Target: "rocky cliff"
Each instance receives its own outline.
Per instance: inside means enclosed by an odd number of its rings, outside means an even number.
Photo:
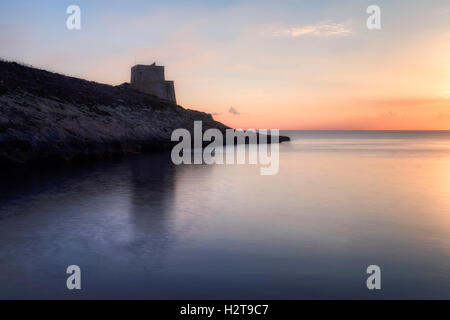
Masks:
[[[5,164],[61,160],[69,160],[81,158],[102,157],[118,154],[145,152],[170,148],[173,144],[170,140],[172,131],[178,128],[185,128],[192,130],[194,120],[203,121],[203,129],[214,128],[224,131],[228,127],[214,120],[210,114],[185,109],[168,101],[161,100],[156,97],[133,90],[127,84],[112,86],[83,80],[29,67],[12,62],[0,61],[0,163]]]

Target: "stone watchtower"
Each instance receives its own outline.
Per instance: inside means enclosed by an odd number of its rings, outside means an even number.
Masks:
[[[151,65],[136,65],[131,68],[131,87],[142,92],[154,95],[160,98],[176,103],[175,89],[173,81],[165,81],[164,66],[157,66],[155,62]]]

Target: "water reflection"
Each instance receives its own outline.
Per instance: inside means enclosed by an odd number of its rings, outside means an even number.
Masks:
[[[171,161],[169,155],[165,154],[156,154],[158,155],[136,157],[129,160],[130,173],[130,209],[129,214],[132,227],[132,241],[128,242],[127,250],[136,257],[135,263],[144,260],[147,268],[151,268],[160,267],[164,260],[165,255],[170,251],[171,244],[177,239],[173,229],[173,201],[176,185],[176,174],[183,168],[174,166]]]
[[[260,176],[258,165],[207,165],[173,166],[167,154],[142,155],[108,161],[55,168],[1,171],[0,226],[0,298],[291,298],[450,298],[450,187],[449,182],[450,155],[447,134],[430,137],[410,134],[403,137],[391,133],[353,134],[330,138],[324,134],[294,133],[292,143],[280,146],[280,174],[273,176]],[[381,265],[383,289],[375,296],[365,288],[365,268],[370,264]],[[71,264],[81,265],[83,276],[83,291],[78,293],[65,291],[66,267]]]
[[[120,280],[125,283],[139,273],[146,272],[150,274],[160,267],[176,239],[171,221],[176,174],[183,168],[173,166],[168,154],[156,154],[109,161],[105,163],[88,163],[52,168],[18,168],[1,173],[2,197],[0,203],[0,255],[3,273],[0,277],[0,297],[32,297],[37,291],[43,297],[53,297],[66,294],[58,281],[64,278],[65,267],[71,264],[77,264],[92,272],[86,272],[85,281],[95,281],[96,287],[88,297],[106,293],[112,278],[120,275],[121,270],[129,268],[129,273]],[[24,287],[12,285],[20,278],[37,290],[23,291]],[[39,291],[39,286],[47,288]]]

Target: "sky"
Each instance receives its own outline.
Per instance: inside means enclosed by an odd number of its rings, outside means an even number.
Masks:
[[[320,0],[222,0],[107,1],[63,0],[0,0],[0,58],[27,63],[40,68],[90,80],[115,85],[130,81],[130,69],[135,63],[148,64],[155,62],[166,67],[166,79],[175,81],[177,102],[184,107],[211,113],[215,119],[235,128],[253,129],[406,130],[450,130],[450,2],[446,0],[427,1],[423,0],[394,1],[390,0]],[[370,30],[366,27],[367,7],[375,4],[381,8],[381,30]],[[81,8],[81,30],[68,30],[66,8],[74,3]]]

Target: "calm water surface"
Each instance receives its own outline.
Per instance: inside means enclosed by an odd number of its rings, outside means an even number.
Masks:
[[[450,132],[286,132],[294,141],[280,146],[280,172],[274,176],[260,176],[258,165],[209,165],[174,166],[166,154],[136,156],[100,163],[82,164],[59,168],[16,170],[0,170],[0,298],[235,298],[269,299],[332,298],[450,298]],[[65,289],[67,265],[78,264],[82,270],[82,291],[74,292]],[[366,267],[373,263],[382,268],[382,290],[375,292],[366,289]]]

